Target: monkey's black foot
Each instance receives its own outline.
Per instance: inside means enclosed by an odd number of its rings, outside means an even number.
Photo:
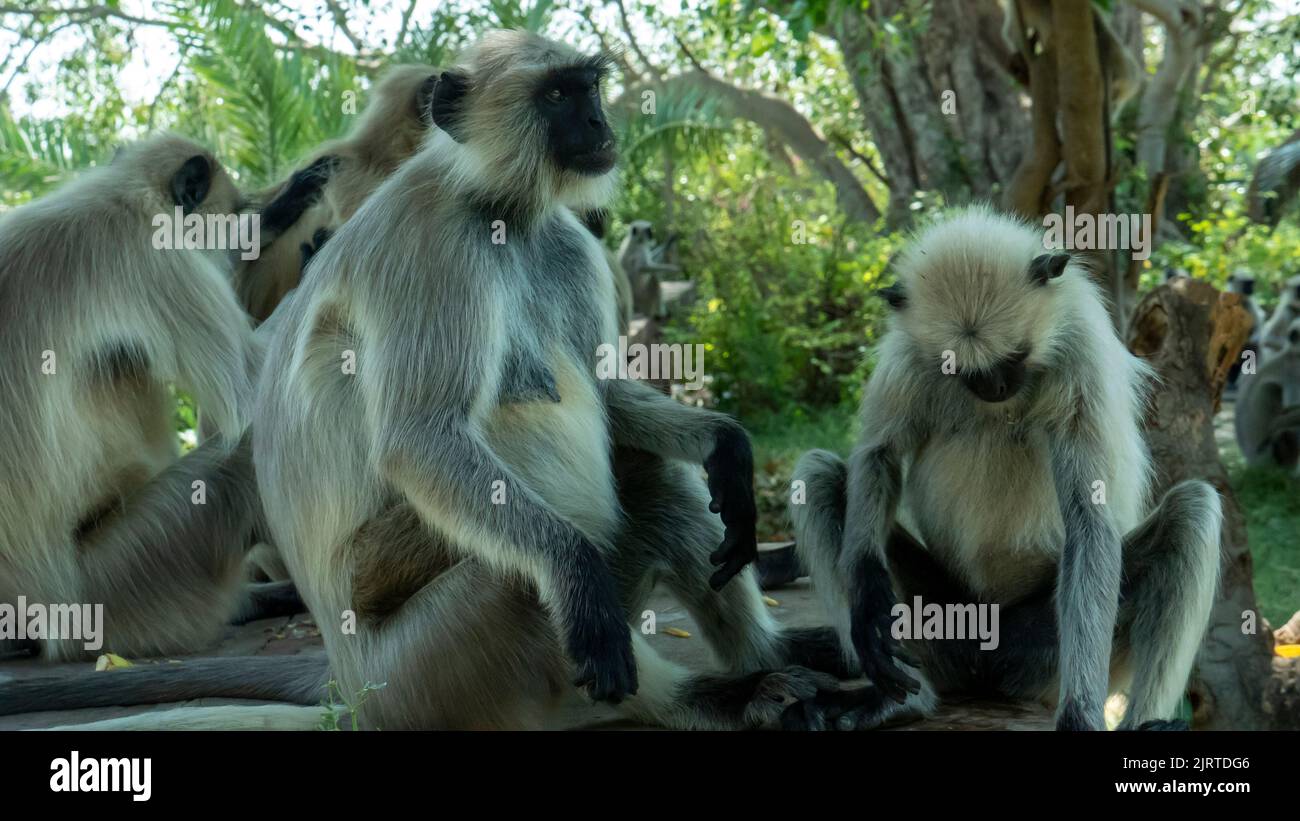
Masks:
[[[569,642],[569,651],[577,669],[574,685],[585,689],[591,699],[616,704],[637,692],[638,686],[636,665],[631,643],[631,634],[627,623],[620,618],[607,625],[608,619],[594,617],[586,624],[573,628]]]
[[[1099,721],[1093,721],[1088,718],[1080,705],[1073,701],[1067,701],[1059,707],[1056,723],[1056,730],[1062,732],[1089,731],[1095,731],[1104,729],[1104,723]]]
[[[754,683],[739,717],[743,726],[754,728],[769,728],[786,727],[785,714],[803,703],[815,700],[819,695],[832,693],[839,689],[839,683],[833,676],[796,666],[790,666],[778,671],[756,674],[746,679]],[[796,726],[790,728],[799,729],[826,729],[822,726]],[[808,722],[815,722],[817,716],[810,712]]]
[[[1190,731],[1190,726],[1188,722],[1181,720],[1150,720],[1139,725],[1135,731]]]
[[[785,664],[798,666],[833,675],[841,679],[858,678],[861,673],[846,661],[837,635],[834,629],[828,626],[807,628],[783,628],[782,633],[782,654]]]
[[[825,730],[848,731],[868,730],[918,719],[924,716],[924,711],[918,703],[906,702],[901,705],[886,697],[876,687],[868,685],[848,688],[825,689],[808,698],[787,707],[781,715],[781,728],[795,730]]]
[[[261,619],[293,616],[300,613],[307,613],[308,609],[292,581],[247,584],[245,590],[245,603],[231,620],[231,624],[240,625]]]

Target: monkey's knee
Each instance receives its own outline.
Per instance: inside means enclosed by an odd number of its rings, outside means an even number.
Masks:
[[[808,567],[833,561],[838,554],[845,513],[847,478],[847,465],[836,455],[822,449],[806,452],[798,461],[793,474],[789,510],[796,537],[797,551]]]
[[[1153,515],[1156,526],[1147,536],[1148,544],[1139,546],[1148,568],[1155,564],[1176,563],[1184,570],[1198,571],[1197,576],[1212,574],[1216,580],[1220,557],[1220,537],[1222,525],[1222,504],[1218,492],[1208,483],[1198,480],[1187,480],[1177,484],[1168,491]]]

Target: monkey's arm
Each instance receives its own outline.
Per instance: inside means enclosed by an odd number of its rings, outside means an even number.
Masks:
[[[298,222],[306,210],[318,202],[324,187],[338,166],[339,158],[328,154],[318,159],[306,168],[294,173],[273,198],[259,209],[262,248],[266,248]]]
[[[1109,475],[1102,455],[1104,438],[1081,422],[1055,435],[1051,445],[1051,466],[1065,533],[1058,574],[1056,603],[1059,637],[1060,698],[1057,710],[1057,730],[1104,730],[1104,705],[1108,690],[1111,653],[1122,573],[1122,538],[1105,504],[1096,502],[1097,484]]]
[[[897,445],[882,437],[868,439],[855,450],[849,462],[846,496],[844,537],[839,556],[839,577],[845,579],[850,607],[850,629],[853,646],[864,674],[889,698],[902,702],[908,693],[918,693],[921,684],[896,663],[895,659],[917,666],[903,651],[891,630],[896,600],[887,569],[886,546],[893,526],[901,488],[901,471]]]
[[[361,326],[385,329],[366,341],[365,366],[357,369],[366,403],[374,464],[381,479],[410,502],[423,521],[476,558],[513,576],[521,574],[536,582],[542,597],[556,617],[570,656],[578,667],[578,681],[596,699],[616,701],[637,691],[628,623],[613,578],[594,542],[561,517],[487,445],[473,411],[485,405],[482,394],[496,391],[495,380],[484,377],[484,362],[499,357],[504,330],[483,290],[467,287],[444,290],[438,315],[456,317],[461,321],[430,329],[425,306],[386,300],[374,307],[385,319],[362,315]],[[423,359],[432,350],[438,351],[440,366],[432,368]]]
[[[738,422],[722,414],[684,405],[635,380],[617,379],[602,382],[614,444],[648,451],[662,456],[703,464],[711,497],[710,510],[720,515],[725,526],[723,543],[709,556],[712,563],[719,566],[710,579],[712,588],[719,589],[757,557],[756,524],[757,513],[754,499],[752,449],[747,434]]]

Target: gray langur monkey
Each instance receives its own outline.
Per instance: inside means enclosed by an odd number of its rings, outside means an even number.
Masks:
[[[797,701],[801,712],[872,695],[841,691],[833,676],[792,665],[818,662],[833,671],[842,669],[828,631],[781,632],[771,620],[746,566],[755,552],[752,462],[744,430],[725,416],[682,406],[641,384],[594,376],[600,349],[614,343],[613,287],[599,244],[573,214],[604,206],[614,184],[614,140],[602,110],[599,85],[607,63],[530,33],[490,33],[437,81],[430,108],[438,132],[326,243],[268,352],[284,368],[263,370],[256,421],[258,470],[274,538],[323,629],[333,673],[345,693],[383,680],[368,703],[367,722],[384,727],[530,726],[572,681],[643,720],[679,727],[737,727],[776,723]],[[697,676],[663,661],[629,625],[656,579],[663,579],[696,615],[729,674]],[[681,460],[706,467],[712,500],[678,468]],[[639,448],[648,458],[611,466],[610,445]],[[357,613],[356,636],[331,626],[347,611]],[[355,375],[338,365],[353,352]]]
[[[1241,386],[1235,408],[1234,424],[1237,443],[1248,465],[1255,466],[1272,463],[1287,469],[1295,469],[1300,462],[1300,316],[1292,322],[1285,338],[1285,347],[1274,351],[1259,366],[1255,373],[1241,373]]]
[[[1293,322],[1300,317],[1300,274],[1287,280],[1276,307],[1264,325],[1262,344],[1263,344],[1263,357],[1266,359],[1281,352],[1289,346],[1288,334]]]
[[[634,309],[650,317],[660,317],[664,311],[661,301],[660,280],[662,274],[679,272],[678,266],[662,262],[655,241],[653,226],[645,220],[634,220],[628,227],[628,232],[620,246],[618,253],[619,265],[630,283]]]
[[[266,320],[288,292],[298,285],[305,262],[333,232],[358,209],[363,201],[403,162],[414,155],[429,132],[428,104],[439,70],[427,65],[412,64],[390,67],[369,91],[369,101],[348,136],[324,143],[312,152],[307,169],[329,169],[324,178],[322,196],[298,219],[283,240],[272,245],[265,254],[240,266],[235,275],[236,288],[241,304],[258,323]],[[259,203],[275,201],[301,172],[264,190],[252,198]]]
[[[0,602],[103,606],[102,648],[125,655],[146,656],[192,651],[215,639],[228,618],[262,616],[263,594],[280,597],[281,586],[241,588],[240,570],[258,512],[246,427],[259,355],[250,323],[236,302],[229,281],[231,251],[157,247],[158,217],[174,218],[176,208],[214,223],[239,212],[243,200],[226,172],[207,150],[177,136],[158,136],[121,149],[110,164],[88,170],[64,187],[0,218],[0,394],[6,398],[0,410]],[[218,435],[179,459],[172,384],[192,394]],[[263,213],[263,241],[271,241],[315,195],[310,184],[297,181]],[[74,660],[93,652],[80,637],[47,637],[19,650],[38,650],[46,660]]]
[[[576,684],[638,719],[678,728],[815,727],[881,700],[874,688],[842,689],[835,675],[846,671],[831,628],[781,629],[774,623],[746,566],[756,552],[751,450],[744,430],[727,416],[682,405],[637,382],[596,377],[602,346],[615,343],[614,290],[599,244],[574,215],[604,205],[614,186],[614,140],[602,108],[599,83],[608,63],[527,32],[490,32],[437,81],[430,109],[438,131],[422,151],[400,168],[321,249],[294,297],[281,306],[258,388],[255,461],[272,536],[322,631],[333,676],[344,695],[383,682],[367,699],[362,721],[385,729],[527,727],[542,723],[558,697]],[[136,704],[152,696],[266,694],[307,702],[319,700],[325,669],[223,659],[225,669],[126,671],[80,697]],[[639,633],[646,596],[661,580],[694,615],[725,672],[696,675],[657,656]],[[51,687],[21,681],[0,686],[0,712],[53,694]],[[704,465],[708,490],[690,471]],[[611,446],[629,454],[611,464]]]
[[[1228,376],[1227,387],[1234,392],[1237,388],[1245,356],[1248,351],[1256,361],[1256,366],[1260,365],[1262,350],[1263,331],[1265,323],[1265,313],[1253,296],[1255,288],[1255,277],[1245,271],[1238,271],[1231,276],[1227,285],[1228,292],[1240,294],[1243,308],[1251,317],[1251,329],[1242,351],[1237,356]]]
[[[1085,270],[1064,253],[1043,252],[1041,231],[981,207],[954,213],[918,234],[899,258],[896,284],[884,292],[894,312],[861,405],[862,439],[847,464],[824,450],[806,453],[794,472],[806,491],[806,504],[790,506],[800,557],[834,617],[847,658],[896,700],[927,707],[937,691],[991,693],[1056,702],[1058,729],[1104,729],[1103,705],[1110,689],[1128,687],[1128,708],[1122,728],[1168,727],[1182,695],[1207,622],[1218,579],[1221,508],[1217,492],[1205,481],[1181,481],[1150,511],[1147,499],[1152,466],[1138,423],[1150,370],[1117,339],[1102,298]],[[1000,643],[983,651],[976,640],[913,638],[901,647],[890,630],[896,600],[912,605],[915,597],[943,608],[998,604]]]

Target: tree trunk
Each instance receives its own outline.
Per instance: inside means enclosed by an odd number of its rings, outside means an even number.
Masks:
[[[1179,279],[1150,292],[1137,307],[1130,327],[1129,348],[1155,368],[1161,382],[1153,394],[1145,426],[1157,473],[1154,498],[1159,498],[1176,482],[1194,477],[1208,481],[1219,491],[1223,504],[1221,586],[1191,682],[1194,725],[1200,729],[1268,729],[1300,715],[1295,702],[1278,710],[1277,685],[1270,678],[1273,655],[1271,634],[1258,614],[1252,583],[1252,565],[1243,515],[1230,485],[1215,442],[1213,421],[1228,372],[1247,337],[1250,319],[1236,294],[1221,293],[1202,281]],[[1255,631],[1248,630],[1247,614],[1254,614]]]

